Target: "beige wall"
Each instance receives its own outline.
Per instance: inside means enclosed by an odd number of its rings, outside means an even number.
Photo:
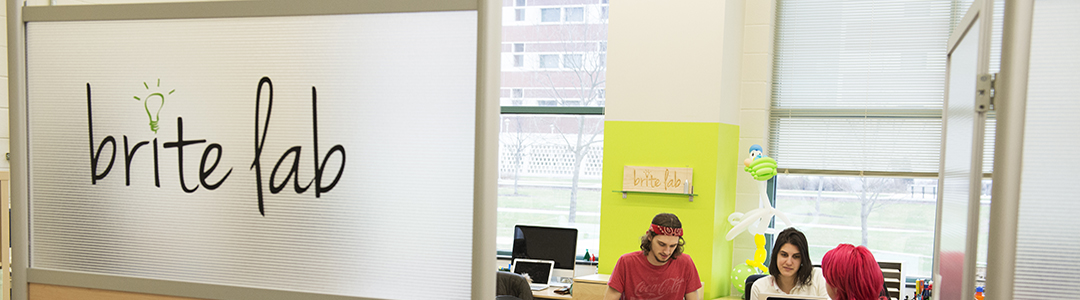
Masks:
[[[611,2],[608,39],[608,67],[607,72],[605,120],[612,121],[717,122],[738,125],[738,84],[734,81],[739,70],[738,54],[741,50],[741,23],[726,23],[728,13],[739,14],[744,0],[730,0],[726,1],[704,0],[672,1],[661,2],[645,0],[621,0]]]

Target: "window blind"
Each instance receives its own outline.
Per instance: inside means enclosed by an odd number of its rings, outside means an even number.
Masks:
[[[781,169],[793,169],[807,173],[845,171],[914,174],[918,176],[937,176],[941,146],[941,118],[945,79],[946,47],[952,26],[966,8],[950,0],[890,1],[801,1],[778,1],[770,127],[770,155],[777,159]]]

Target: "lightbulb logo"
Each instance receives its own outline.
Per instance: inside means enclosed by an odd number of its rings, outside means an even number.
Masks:
[[[164,105],[165,101],[165,95],[160,92],[153,91],[146,82],[143,82],[145,88],[152,93],[144,97],[134,96],[134,99],[143,103],[146,112],[148,116],[150,129],[156,134],[159,128],[158,124],[160,112]],[[160,89],[160,79],[157,79],[157,83],[156,88]],[[176,91],[173,89],[166,94],[170,95]]]

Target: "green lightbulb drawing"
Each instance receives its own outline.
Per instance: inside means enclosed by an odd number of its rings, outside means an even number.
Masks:
[[[159,92],[153,92],[142,98],[134,96],[135,99],[144,103],[144,107],[149,119],[149,125],[151,130],[156,134],[158,130],[158,122],[160,118],[159,114],[164,105],[166,95]],[[146,82],[144,82],[144,86],[148,91],[150,88]],[[172,89],[167,94],[171,95],[176,89]],[[158,79],[156,87],[160,87],[160,79]]]

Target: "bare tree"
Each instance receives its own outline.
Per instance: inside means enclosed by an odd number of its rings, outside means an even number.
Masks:
[[[895,178],[889,178],[867,177],[861,176],[856,180],[847,180],[848,184],[842,188],[855,193],[859,200],[860,204],[861,238],[861,245],[869,247],[868,242],[868,223],[870,213],[879,208],[886,206],[891,202],[897,200],[905,192],[905,188],[908,184],[905,179]],[[890,195],[884,198],[883,195]]]
[[[527,119],[519,116],[508,116],[504,118],[504,138],[500,138],[500,142],[505,145],[504,149],[511,152],[514,184],[513,185],[513,195],[519,195],[519,182],[524,156],[526,149],[534,143],[535,133],[525,129],[526,125],[524,120]]]
[[[582,13],[590,13],[592,18],[581,17],[585,20],[601,20],[601,22],[566,23],[555,25],[536,27],[549,35],[547,40],[560,41],[553,44],[551,50],[556,50],[559,54],[550,54],[546,57],[541,56],[541,65],[545,63],[544,59],[557,59],[562,66],[557,70],[537,72],[535,80],[544,84],[549,92],[546,98],[553,99],[556,106],[600,106],[599,100],[604,99],[603,89],[605,85],[607,25],[599,10],[587,11]],[[567,124],[556,122],[554,130],[560,134],[567,150],[573,157],[571,190],[568,221],[572,223],[576,223],[578,189],[582,163],[593,146],[601,142],[600,136],[603,124],[602,118],[590,118],[584,115],[578,115],[576,124]],[[569,11],[566,17],[571,18]]]
[[[561,135],[567,145],[567,149],[573,156],[573,168],[570,200],[568,221],[571,223],[576,223],[576,212],[578,189],[580,178],[582,163],[593,145],[603,141],[597,139],[601,132],[602,120],[600,119],[591,122],[587,122],[585,115],[577,117],[579,131],[573,135],[576,139],[567,138],[567,135]],[[561,133],[561,130],[557,125],[556,130]]]

